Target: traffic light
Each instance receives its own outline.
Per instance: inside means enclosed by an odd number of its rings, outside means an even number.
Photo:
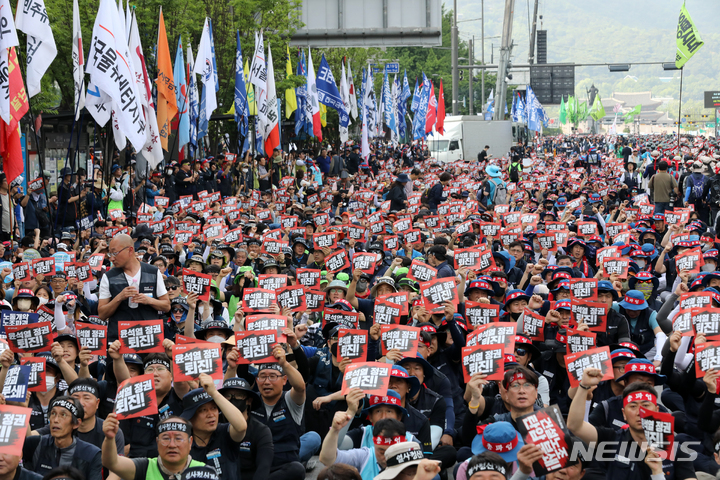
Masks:
[[[462,81],[464,80],[464,70],[460,69],[459,72],[459,80]]]

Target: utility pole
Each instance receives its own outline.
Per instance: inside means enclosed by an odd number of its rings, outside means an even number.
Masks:
[[[510,60],[512,33],[512,24],[514,13],[514,0],[505,0],[505,9],[503,25],[502,41],[500,49],[500,60],[498,64],[498,69],[495,93],[495,103],[494,120],[504,120],[504,115],[505,99],[507,86],[506,81],[506,76]]]
[[[482,39],[481,41],[482,45],[481,62],[484,66],[485,60],[484,54],[485,50],[484,19],[484,0],[481,0],[481,13],[482,17],[481,26],[481,33]],[[485,69],[482,69],[481,72],[481,112],[483,112],[485,107]]]
[[[539,0],[535,0],[534,6],[534,10],[530,40],[529,49],[529,53],[528,64],[534,64],[535,56],[535,44],[536,38],[537,24],[538,6]]]
[[[458,55],[458,38],[457,15],[457,0],[454,0],[453,15],[453,23],[451,29],[451,52],[452,74],[452,115],[458,115],[458,98],[459,84]]]
[[[469,115],[474,115],[474,70],[471,68],[469,72]],[[474,35],[469,44],[469,64],[474,66]]]

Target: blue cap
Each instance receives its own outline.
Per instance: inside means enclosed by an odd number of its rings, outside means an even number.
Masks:
[[[369,414],[373,408],[384,405],[391,406],[397,408],[402,412],[402,416],[404,417],[408,416],[407,410],[401,405],[401,399],[399,394],[392,389],[388,389],[386,396],[374,395],[369,396],[368,401],[368,407],[362,410],[362,415],[369,415]]]
[[[635,373],[644,374],[653,377],[655,381],[655,385],[663,385],[667,378],[665,375],[657,374],[655,366],[650,360],[643,358],[637,358],[629,361],[625,366],[624,374],[615,381],[618,382],[625,380],[631,375]]]
[[[637,290],[629,290],[626,294],[624,299],[618,304],[625,309],[634,311],[643,310],[649,308],[648,304],[643,293]]]
[[[498,421],[478,428],[479,430],[484,427],[473,439],[471,449],[473,454],[479,454],[488,451],[499,454],[506,462],[513,462],[517,460],[517,452],[524,446],[524,442],[515,428],[509,422],[503,421]]]
[[[410,385],[409,397],[414,397],[418,392],[420,388],[420,383],[417,377],[413,376],[410,376],[406,369],[401,366],[395,365],[391,369],[391,377],[400,378],[407,381]]]

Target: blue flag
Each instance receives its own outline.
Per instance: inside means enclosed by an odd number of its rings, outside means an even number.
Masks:
[[[527,123],[527,114],[525,102],[520,92],[518,92],[517,97],[518,97],[517,108],[517,113],[518,121],[523,123]]]
[[[346,128],[349,123],[349,114],[342,100],[333,75],[323,53],[321,61],[316,77],[316,81],[319,103],[323,104],[334,109],[338,112],[340,126]]]
[[[194,158],[198,143],[197,138],[198,133],[197,131],[199,100],[195,74],[193,73],[194,67],[194,61],[191,48],[188,46],[188,71],[189,73],[188,86],[189,122],[189,153],[191,158]]]
[[[517,122],[517,98],[516,94],[513,94],[513,99],[511,109],[511,118],[513,122]]]
[[[394,125],[390,125],[393,124],[393,116],[391,88],[390,88],[388,75],[386,69],[384,73],[383,83],[383,87],[382,96],[381,100],[383,105],[383,111],[384,121],[385,125],[394,130]]]
[[[236,62],[235,83],[234,96],[235,118],[239,134],[243,137],[247,137],[248,133],[249,108],[248,106],[247,93],[244,79],[243,62],[239,32],[238,30],[236,33]]]
[[[366,77],[366,72],[364,68],[362,70],[361,78],[359,95],[357,98],[358,112],[362,112],[364,108],[364,97]],[[358,115],[362,118],[362,113]]]
[[[416,77],[416,83],[412,99],[412,101],[410,109],[412,112],[416,112],[418,108],[419,101],[421,93],[421,86],[418,85],[418,81]]]
[[[403,85],[401,99],[403,102],[407,102],[407,100],[411,97],[411,93],[408,80],[407,77],[406,71],[404,72]]]
[[[176,90],[175,89],[178,112],[178,127],[177,131],[178,143],[178,150],[181,150],[189,142],[190,136],[189,111],[188,88],[186,80],[185,65],[183,53],[182,40],[180,35],[178,43],[173,75],[175,80]]]
[[[407,101],[410,97],[411,93],[409,85],[407,78],[406,71],[403,80],[403,84],[402,89],[398,103],[397,115],[398,129],[400,138],[404,141],[406,134],[406,124],[405,119],[407,108]]]
[[[306,107],[305,102],[306,102],[307,90],[306,81],[303,84],[295,89],[297,102],[297,108],[295,114],[295,134],[298,135],[304,128],[306,115],[305,111]],[[298,53],[298,61],[296,67],[296,75],[306,77],[306,72],[304,66],[304,51],[300,50]]]
[[[430,97],[430,83],[423,71],[423,82],[418,102],[418,106],[416,111],[413,123],[413,139],[418,140],[425,137],[426,120]]]
[[[540,117],[540,110],[535,104],[539,105],[532,89],[529,85],[527,87],[526,93],[527,91],[526,107],[528,118],[528,129],[534,131],[540,131],[540,125],[542,120]]]
[[[259,117],[255,116],[255,144],[256,152],[262,155],[265,155],[264,148],[264,142],[262,134],[262,128],[259,127],[259,123],[258,121]]]
[[[201,96],[199,112],[198,121],[198,132],[197,137],[198,141],[206,135],[208,134],[208,121],[206,111],[206,94],[207,86],[203,85]]]

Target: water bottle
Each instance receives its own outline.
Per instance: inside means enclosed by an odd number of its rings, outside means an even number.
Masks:
[[[128,306],[131,308],[136,308],[138,307],[138,303],[134,302],[131,297],[129,298],[128,299]],[[133,279],[130,284],[131,288],[132,287],[138,288],[139,284],[139,282],[137,279]]]

